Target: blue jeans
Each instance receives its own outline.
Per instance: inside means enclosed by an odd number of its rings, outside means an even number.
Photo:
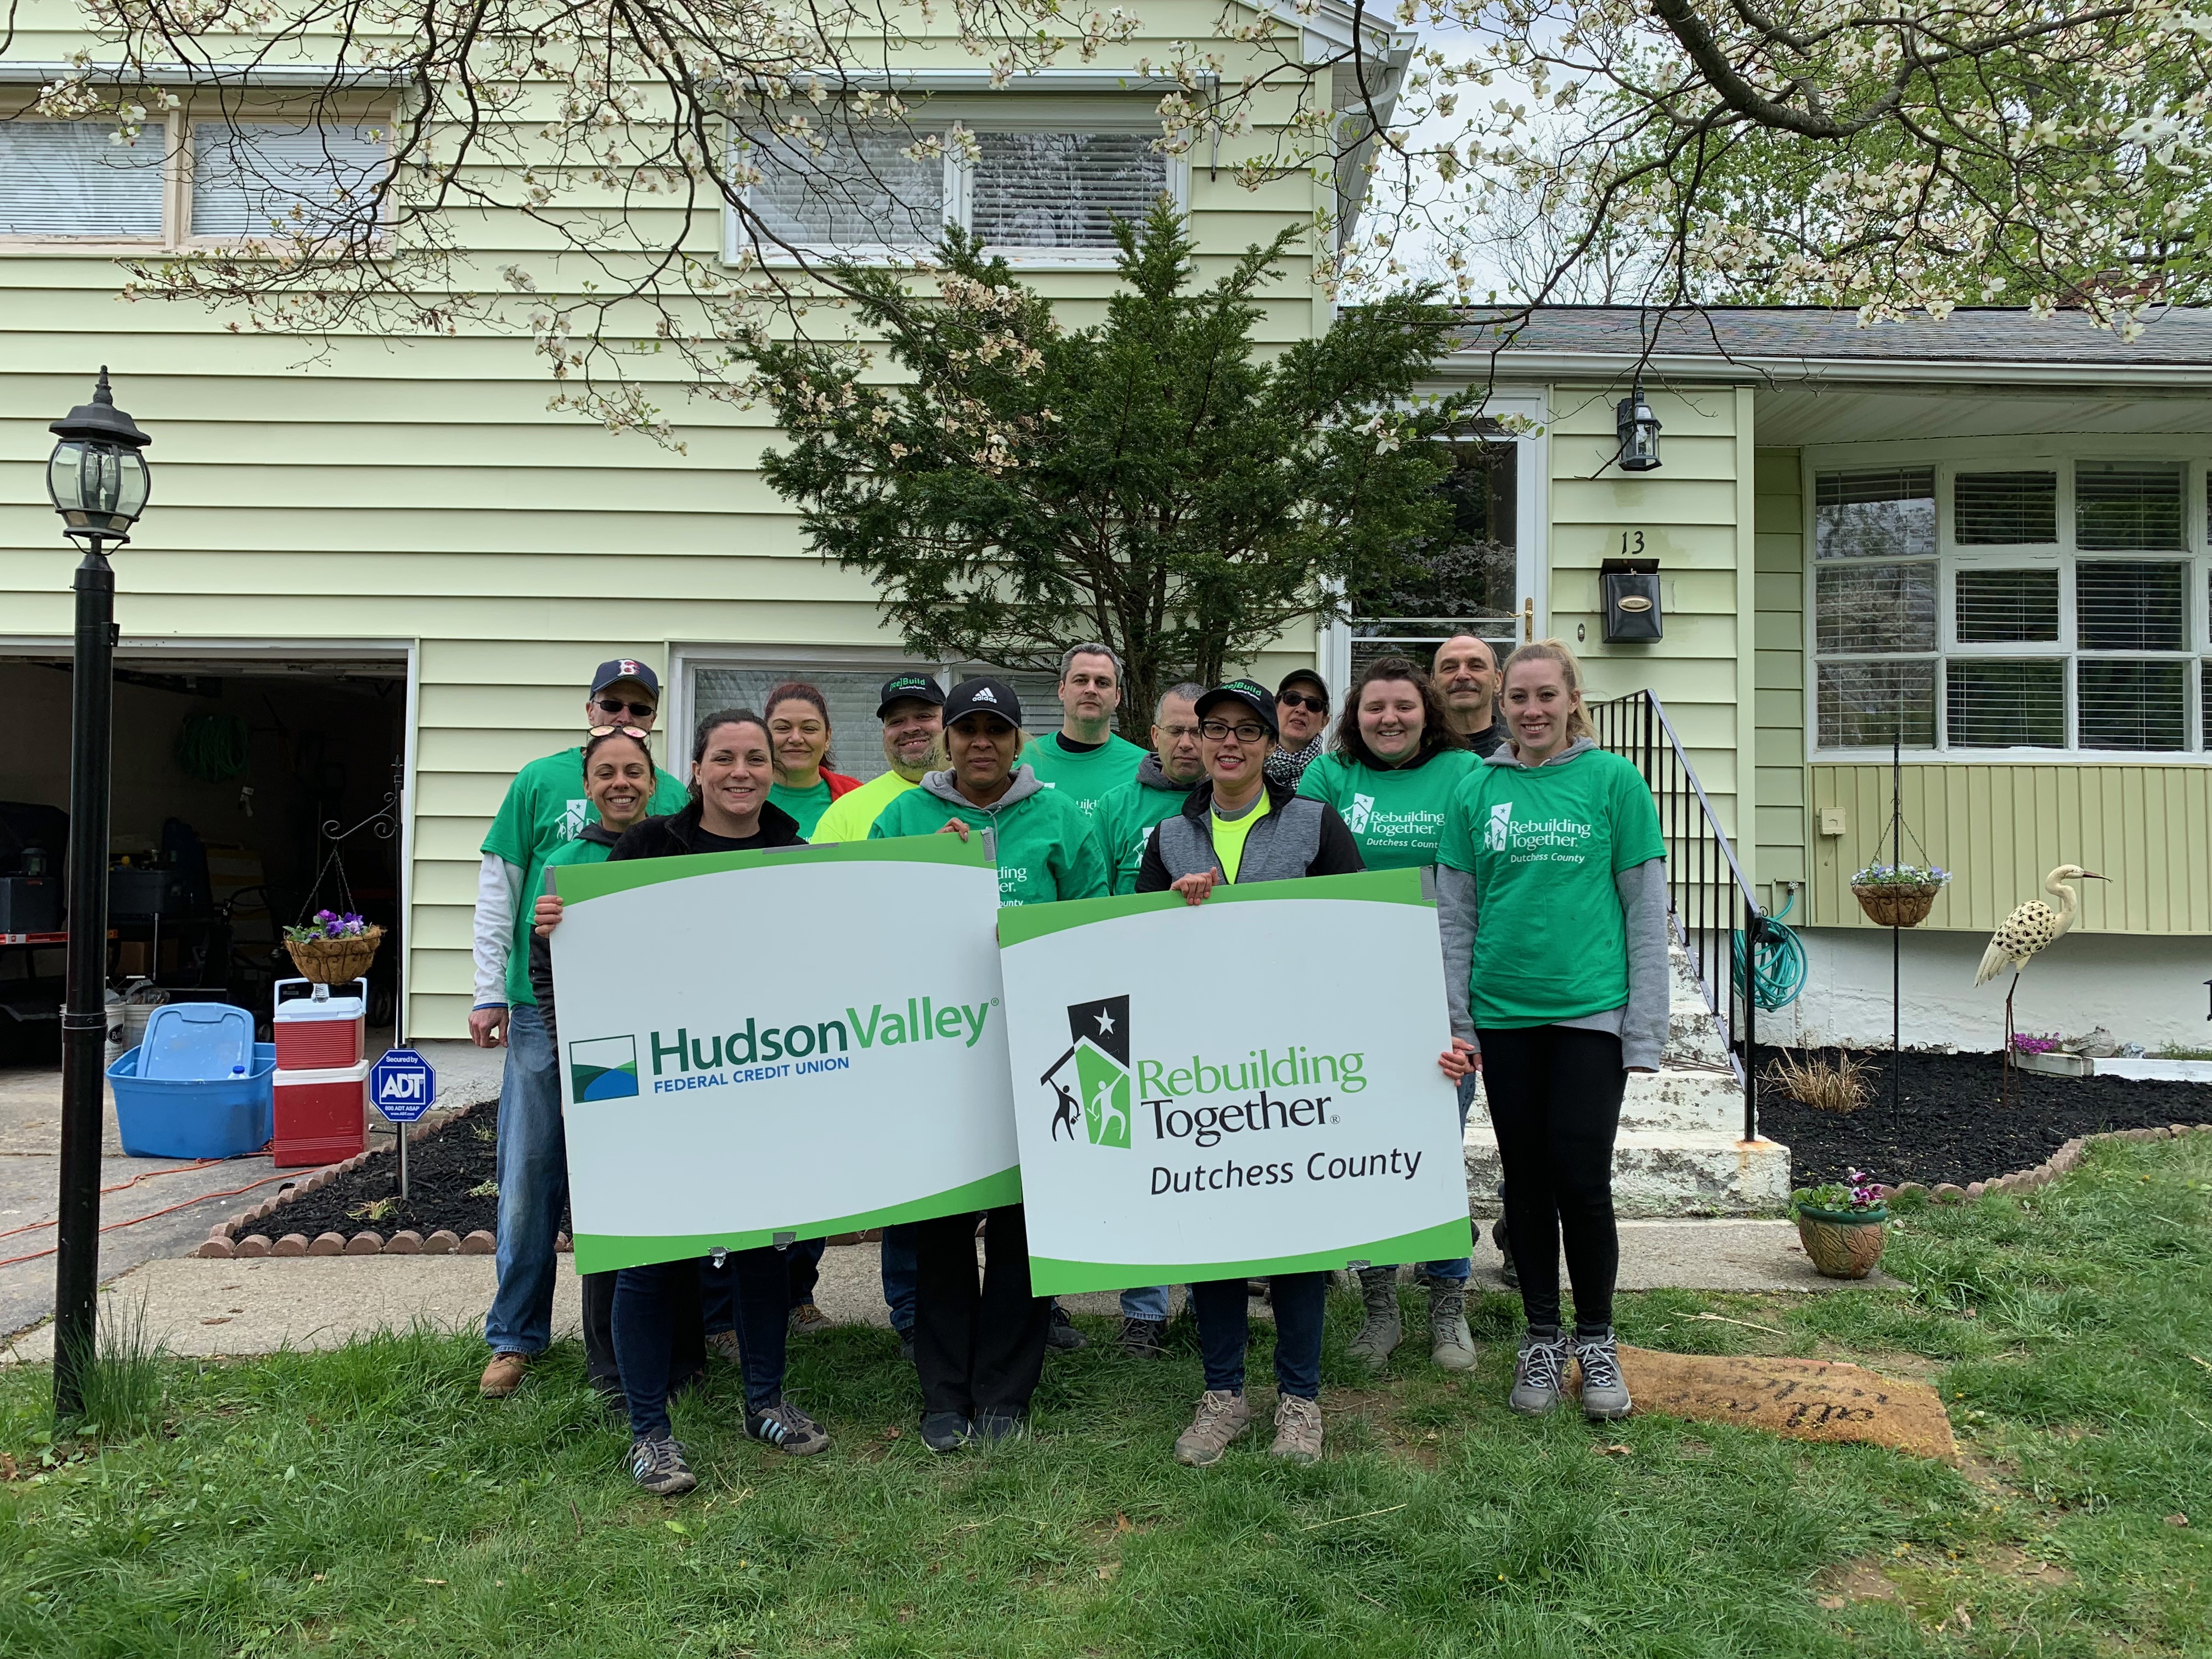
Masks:
[[[555,1239],[568,1196],[564,1128],[555,1051],[538,1007],[522,1004],[511,1008],[498,1114],[495,1176],[499,1191],[495,1260],[498,1286],[485,1322],[485,1339],[494,1351],[536,1355],[549,1346],[556,1265]]]
[[[912,1332],[915,1323],[918,1267],[915,1224],[897,1224],[883,1228],[880,1245],[882,1279],[884,1297],[893,1329],[903,1336]]]
[[[1163,1285],[1125,1290],[1120,1295],[1121,1311],[1124,1319],[1137,1319],[1159,1323],[1168,1322],[1170,1316],[1170,1288]]]
[[[1471,1279],[1471,1259],[1463,1257],[1455,1260],[1430,1261],[1420,1265],[1418,1274],[1425,1282],[1448,1288],[1464,1286]],[[1456,1094],[1462,1144],[1467,1123],[1477,1085],[1477,1074],[1471,1071],[1460,1082]]]
[[[819,1278],[819,1266],[829,1241],[824,1237],[794,1243],[783,1253],[786,1260],[790,1306],[793,1309],[813,1300],[814,1291]]]
[[[698,1259],[622,1268],[617,1277],[612,1317],[613,1341],[635,1438],[656,1438],[668,1435],[669,1355],[676,1308],[690,1299],[676,1292],[679,1276],[699,1274]],[[780,1400],[784,1373],[788,1288],[787,1265],[782,1254],[764,1247],[731,1254],[725,1263],[733,1286],[748,1407],[757,1410]]]
[[[1279,1393],[1316,1400],[1328,1276],[1322,1272],[1273,1275],[1271,1295],[1277,1328],[1274,1367]],[[1206,1389],[1243,1392],[1249,1323],[1248,1279],[1239,1278],[1192,1284],[1189,1293],[1196,1313]]]

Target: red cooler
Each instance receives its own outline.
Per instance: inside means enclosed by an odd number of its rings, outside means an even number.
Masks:
[[[368,988],[366,979],[356,981],[345,994],[332,994],[333,988],[314,984],[311,994],[286,997],[286,988],[309,986],[305,979],[287,979],[276,983],[273,1024],[279,1072],[332,1069],[354,1066],[365,1058],[364,1026]]]
[[[371,1064],[365,1060],[349,1066],[294,1071],[281,1068],[275,1073],[273,1161],[277,1167],[328,1164],[367,1151],[368,1080]]]

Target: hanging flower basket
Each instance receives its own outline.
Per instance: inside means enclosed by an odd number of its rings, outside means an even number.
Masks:
[[[1926,919],[1936,897],[1951,879],[1949,872],[1932,866],[1924,868],[1908,864],[1886,865],[1874,864],[1854,874],[1850,887],[1865,915],[1879,927],[1912,927]]]
[[[325,910],[318,912],[312,925],[287,928],[284,944],[299,973],[314,983],[330,985],[348,984],[365,975],[381,943],[382,927],[367,923],[356,914],[340,915]]]

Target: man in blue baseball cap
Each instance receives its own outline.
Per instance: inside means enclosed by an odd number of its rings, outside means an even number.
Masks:
[[[474,929],[475,996],[469,1020],[471,1038],[480,1047],[507,1046],[499,1109],[496,1179],[500,1193],[496,1259],[498,1286],[484,1332],[494,1354],[480,1383],[484,1395],[503,1397],[520,1385],[530,1359],[549,1346],[556,1231],[567,1200],[567,1172],[556,1058],[528,977],[530,910],[523,896],[537,895],[549,854],[575,838],[598,816],[585,794],[580,742],[528,763],[514,777],[483,843]],[[657,717],[660,687],[656,671],[640,659],[623,658],[601,663],[592,678],[582,722],[585,732],[615,727],[648,735]],[[674,768],[658,770],[649,812],[656,817],[680,811],[689,800],[683,772]]]

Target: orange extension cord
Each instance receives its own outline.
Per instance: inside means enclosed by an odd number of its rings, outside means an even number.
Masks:
[[[102,1233],[133,1225],[215,1199],[239,1195],[274,1182],[297,1178],[289,1172],[264,1177],[236,1188],[200,1194],[191,1200],[117,1222],[103,1224],[98,1231]],[[129,1180],[101,1188],[102,1196],[121,1191],[155,1176],[197,1170],[228,1160],[205,1159],[143,1173]],[[58,1226],[58,1218],[0,1231],[0,1238]],[[58,1246],[0,1260],[0,1268],[53,1255]]]

